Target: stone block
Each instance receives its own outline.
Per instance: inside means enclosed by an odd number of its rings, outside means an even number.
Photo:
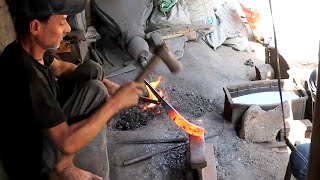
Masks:
[[[283,126],[283,120],[282,115],[281,104],[274,109],[267,111],[262,110],[260,106],[256,105],[252,105],[245,113],[242,118],[241,128],[239,132],[240,137],[245,140],[251,142],[271,142],[275,140],[278,133]],[[291,111],[288,102],[284,102],[284,112],[285,118],[289,118],[291,113],[289,112]]]
[[[311,140],[312,126],[312,122],[308,119],[304,119],[302,120],[298,120],[303,123],[306,128],[305,134],[305,138],[310,138]]]

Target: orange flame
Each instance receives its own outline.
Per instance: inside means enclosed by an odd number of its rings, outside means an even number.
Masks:
[[[149,88],[150,87],[146,86],[148,93],[149,96],[147,97],[154,100],[159,100],[156,97]],[[150,83],[153,88],[154,86],[155,90],[159,85],[161,81],[162,77],[160,76],[159,76],[157,81],[152,82]],[[143,107],[143,110],[145,110],[149,108],[152,108],[156,106],[157,105],[153,103],[149,103],[149,104]],[[161,89],[159,92],[160,96],[163,96],[164,93]]]
[[[188,121],[182,116],[177,112],[175,111],[170,111],[168,114],[169,117],[182,129],[189,134],[195,136],[200,136],[204,135],[205,129],[192,123],[191,123]]]

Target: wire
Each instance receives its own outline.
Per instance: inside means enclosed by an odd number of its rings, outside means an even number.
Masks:
[[[295,151],[298,155],[299,153],[302,157],[302,155],[296,148],[296,147],[292,145],[292,143],[288,140],[287,136],[285,120],[284,111],[283,100],[281,87],[281,83],[280,78],[281,80],[281,75],[279,59],[279,54],[277,46],[277,41],[275,28],[273,15],[272,8],[271,0],[269,0],[270,11],[271,15],[273,28],[274,40],[275,47],[276,53],[277,66],[278,76],[278,87],[280,98],[281,107],[282,113],[282,117],[284,129],[284,138],[287,145],[291,150],[291,151]]]
[[[205,140],[210,139],[217,136],[220,136],[224,130],[225,126],[225,121],[223,118],[223,122],[222,129],[220,130],[221,131],[215,134],[209,135],[206,137],[205,136]]]

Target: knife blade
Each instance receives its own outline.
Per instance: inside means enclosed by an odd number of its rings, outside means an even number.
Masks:
[[[172,121],[173,121],[182,129],[189,134],[195,136],[201,136],[204,134],[205,130],[205,129],[190,122],[183,117],[178,111],[162,97],[160,95],[154,87],[146,80],[144,80],[147,86],[150,90],[156,97],[165,110],[168,115]]]

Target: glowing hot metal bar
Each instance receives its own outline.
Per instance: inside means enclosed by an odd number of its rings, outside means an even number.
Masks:
[[[174,110],[169,110],[171,111],[167,111],[169,117],[182,129],[189,134],[195,136],[202,136],[204,134],[205,130],[205,129],[201,127],[191,123],[188,121],[176,111]]]
[[[195,136],[201,136],[204,134],[205,130],[205,129],[201,127],[191,123],[188,121],[175,110],[170,104],[165,101],[153,87],[150,83],[145,80],[146,85],[148,86],[151,91],[156,97],[160,103],[166,111],[169,117],[182,129],[189,134]]]

